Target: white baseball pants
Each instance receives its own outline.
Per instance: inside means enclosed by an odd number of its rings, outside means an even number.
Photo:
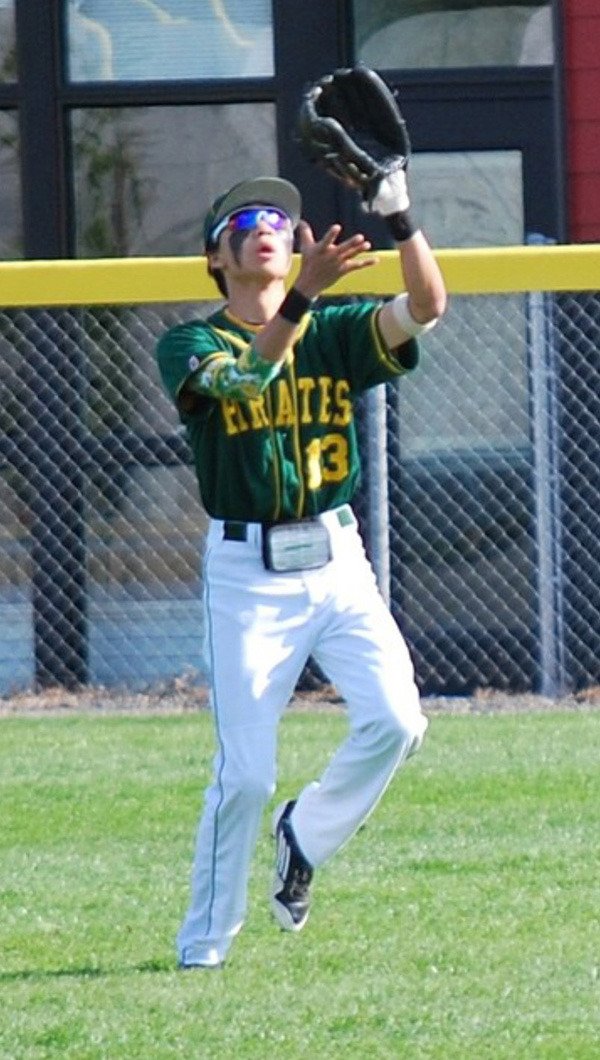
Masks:
[[[408,649],[377,588],[354,518],[348,523],[348,507],[322,515],[331,535],[333,559],[321,569],[283,574],[266,571],[261,557],[261,525],[247,524],[247,541],[223,540],[224,522],[213,519],[209,529],[204,565],[207,645],[217,746],[213,779],[206,792],[204,808],[199,824],[193,869],[191,902],[176,941],[182,963],[216,963],[222,961],[245,918],[249,869],[265,805],[275,792],[277,727],[310,654],[345,699],[350,731],[319,779],[311,782],[300,792],[291,819],[300,850],[314,867],[323,864],[352,836],[376,805],[398,766],[419,746],[428,723],[421,711]],[[344,511],[347,525],[341,525],[340,512]]]

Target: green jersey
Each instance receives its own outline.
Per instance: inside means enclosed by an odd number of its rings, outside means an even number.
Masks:
[[[379,333],[377,321],[379,303],[365,302],[353,305],[331,305],[305,315],[296,341],[275,373],[263,373],[263,386],[257,390],[246,384],[243,372],[218,389],[210,371],[214,364],[229,370],[238,363],[251,366],[251,343],[260,330],[238,319],[225,308],[205,319],[174,326],[161,338],[157,350],[158,363],[164,385],[177,404],[192,452],[202,500],[207,513],[214,518],[261,522],[313,516],[351,501],[360,480],[360,464],[354,418],[354,399],[369,388],[388,381],[415,367],[418,359],[418,344],[411,339],[390,353]]]

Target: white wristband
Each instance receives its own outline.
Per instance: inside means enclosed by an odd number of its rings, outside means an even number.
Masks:
[[[391,303],[395,320],[406,334],[412,337],[418,336],[429,331],[436,326],[439,318],[435,318],[427,323],[418,323],[412,316],[409,309],[409,297],[407,293],[403,292],[395,297]]]

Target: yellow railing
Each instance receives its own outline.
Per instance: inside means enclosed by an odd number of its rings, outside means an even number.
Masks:
[[[25,261],[0,263],[0,308],[39,306],[108,305],[214,300],[219,297],[206,268],[206,258],[200,257]],[[600,290],[600,244],[576,244],[572,245],[523,246],[441,250],[436,252],[449,292],[455,294],[497,294],[538,290],[558,290],[569,291]],[[330,290],[332,294],[391,294],[399,289],[397,254],[393,251],[379,251],[377,264],[368,270],[351,274]],[[299,264],[296,256],[292,277]]]

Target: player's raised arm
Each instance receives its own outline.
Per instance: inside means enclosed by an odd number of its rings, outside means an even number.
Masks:
[[[392,348],[434,326],[446,308],[446,293],[442,274],[425,236],[411,219],[406,173],[411,147],[406,125],[393,93],[377,73],[363,66],[350,69],[341,69],[321,79],[306,92],[300,112],[299,126],[301,143],[308,158],[326,170],[328,174],[359,193],[365,211],[382,216],[399,250],[406,290],[384,306],[379,315],[380,330],[388,346]]]
[[[397,243],[407,292],[398,295],[382,307],[379,314],[379,327],[386,343],[391,350],[410,337],[416,337],[435,326],[446,309],[446,294],[445,285],[438,265],[424,234],[418,229],[407,238]]]

